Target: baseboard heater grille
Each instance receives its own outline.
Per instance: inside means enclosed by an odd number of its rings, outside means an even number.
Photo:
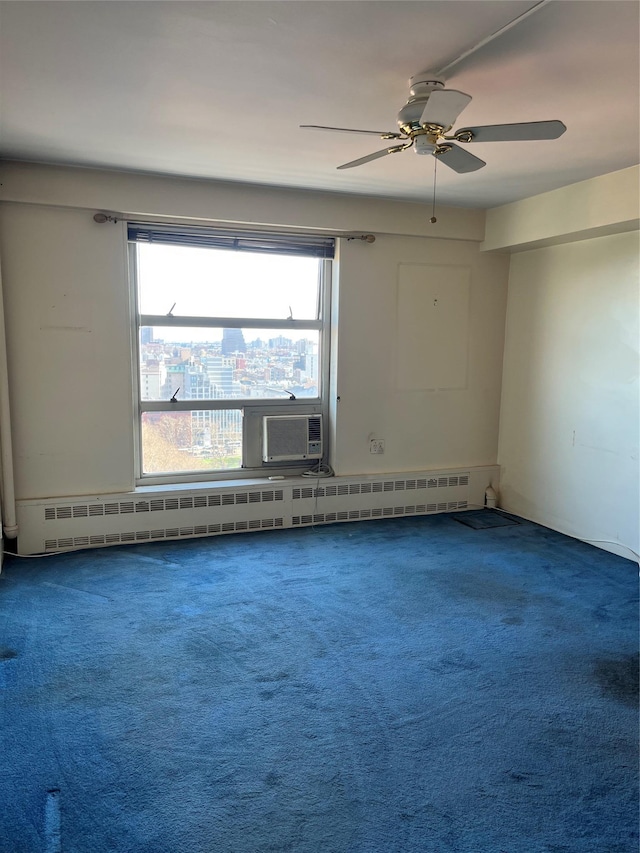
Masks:
[[[168,540],[369,519],[407,516],[472,509],[483,505],[485,488],[491,483],[497,484],[498,467],[491,466],[457,471],[358,477],[335,477],[330,480],[291,478],[276,487],[220,483],[189,487],[143,490],[128,494],[19,501],[17,505],[18,523],[18,553],[25,555],[131,543]]]
[[[94,517],[112,515],[129,514],[143,512],[160,512],[207,507],[231,506],[284,500],[283,490],[270,490],[233,493],[213,493],[215,494],[140,500],[112,501],[105,503],[88,503],[45,507],[45,520]]]
[[[433,478],[426,478],[402,480],[387,480],[370,482],[341,484],[337,485],[297,488],[292,489],[292,499],[297,499],[313,497],[320,497],[341,496],[357,494],[373,494],[384,492],[453,487],[454,486],[469,486],[469,474]]]
[[[57,551],[70,549],[147,541],[197,537],[264,529],[282,528],[284,524],[284,518],[272,518],[270,519],[254,519],[247,521],[226,522],[221,524],[200,525],[153,530],[139,530],[134,532],[116,533],[100,535],[69,537],[58,539],[45,540],[45,551]]]
[[[455,510],[467,509],[467,501],[454,501],[435,504],[425,504],[376,508],[323,513],[317,513],[299,516],[294,515],[291,520],[294,526],[319,524],[397,516],[410,515],[416,515],[443,512]]]

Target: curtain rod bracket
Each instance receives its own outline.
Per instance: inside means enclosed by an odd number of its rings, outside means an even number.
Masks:
[[[96,223],[101,224],[108,222],[116,223],[119,221],[118,218],[110,214],[99,212],[93,215],[93,219]]]
[[[356,235],[346,237],[347,241],[358,240],[363,241],[369,243],[374,243],[376,239],[374,235],[370,234],[364,235]]]

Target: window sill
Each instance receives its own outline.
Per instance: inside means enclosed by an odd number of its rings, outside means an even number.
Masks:
[[[274,486],[276,485],[308,483],[314,477],[296,475],[273,475],[273,478],[267,477],[244,478],[209,481],[202,480],[176,483],[176,482],[148,485],[137,485],[132,493],[140,496],[150,495],[170,491],[174,492],[211,491],[222,489]]]

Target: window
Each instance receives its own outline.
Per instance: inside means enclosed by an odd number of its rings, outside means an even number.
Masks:
[[[215,471],[217,476],[249,475],[275,467],[262,459],[262,427],[264,415],[325,414],[328,370],[328,316],[330,269],[334,240],[322,237],[265,233],[230,233],[203,229],[129,224],[130,261],[135,298],[138,405],[138,476],[144,482],[201,479]],[[296,464],[302,471],[310,465],[303,460]]]

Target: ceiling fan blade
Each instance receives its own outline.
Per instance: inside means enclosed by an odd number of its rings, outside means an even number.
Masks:
[[[546,121],[506,124],[465,128],[456,132],[455,136],[458,141],[467,142],[514,141],[547,140],[559,138],[566,130],[566,126],[560,121]],[[470,139],[462,138],[470,134]]]
[[[444,89],[431,92],[420,119],[420,124],[433,124],[448,128],[452,126],[460,114],[472,99],[470,95],[451,89]]]
[[[305,129],[310,129],[327,131],[364,134],[369,134],[378,136],[382,138],[405,138],[403,134],[391,131],[377,131],[371,130],[351,129],[335,127],[308,125],[301,125],[298,127]]]
[[[382,150],[358,159],[339,166],[336,168],[341,170],[358,166],[401,150],[407,146],[397,146]]]
[[[458,173],[466,173],[478,170],[486,165],[484,161],[467,151],[455,145],[446,144],[438,146],[436,156],[441,161]]]

